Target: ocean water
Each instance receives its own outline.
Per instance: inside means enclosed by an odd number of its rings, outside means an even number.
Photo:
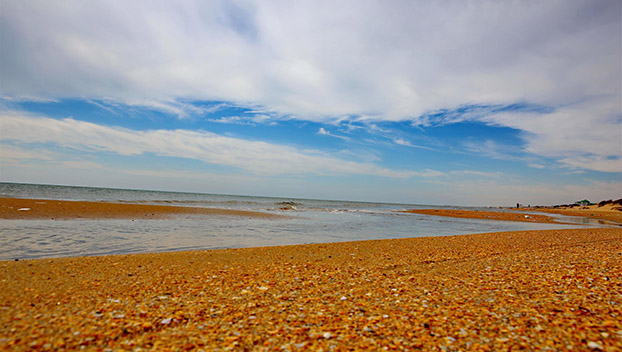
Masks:
[[[260,197],[82,187],[0,183],[0,197],[96,201],[220,208],[258,211],[291,216],[287,218],[271,219],[228,216],[180,216],[172,219],[152,220],[91,220],[81,219],[59,220],[0,220],[0,260],[27,259],[72,256],[82,256],[261,246],[432,236],[442,236],[504,231],[568,228],[572,225],[540,224],[448,218],[395,212],[399,210],[438,207],[422,205]],[[580,226],[595,226],[590,223],[584,223]]]

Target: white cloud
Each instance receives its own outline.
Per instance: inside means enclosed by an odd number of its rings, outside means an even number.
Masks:
[[[426,146],[415,145],[410,142],[405,140],[401,138],[394,138],[393,141],[396,144],[413,148],[424,149],[429,150],[433,150],[433,148],[425,147]]]
[[[256,125],[246,119],[239,116],[224,116],[217,119],[209,119],[210,123],[211,122],[226,124],[247,125]]]
[[[596,155],[591,156],[579,156],[569,157],[561,159],[561,163],[562,162],[572,167],[582,169],[595,170],[607,172],[612,172],[622,174],[622,159],[618,158],[612,159]]]
[[[158,130],[138,131],[115,127],[108,127],[92,123],[67,119],[60,120],[29,116],[16,112],[6,112],[1,116],[2,140],[23,143],[52,143],[65,147],[88,151],[99,151],[110,152],[128,156],[152,153],[160,156],[179,157],[200,160],[207,163],[235,167],[259,175],[315,174],[320,175],[371,175],[402,178],[431,175],[429,170],[417,171],[387,169],[371,163],[364,163],[340,159],[319,151],[311,150],[299,150],[292,147],[228,137],[204,131],[172,130]]]
[[[57,156],[50,152],[46,150],[36,149],[26,149],[16,146],[4,143],[0,143],[0,160],[3,163],[12,163],[18,161],[29,160],[48,161],[56,159]],[[2,125],[0,123],[0,128]]]
[[[103,165],[98,163],[87,161],[63,161],[65,162],[61,162],[61,165],[66,168],[75,169],[90,169],[88,170],[97,169],[102,169]]]
[[[35,147],[25,148],[18,146],[4,143],[0,143],[0,164],[6,168],[7,166],[16,167],[25,167],[29,168],[33,167],[42,166],[49,168],[57,167],[61,167],[66,170],[69,169],[102,169],[104,165],[86,160],[80,160],[73,156],[64,155],[41,147]],[[0,167],[0,177],[4,177],[2,170]],[[7,139],[1,137],[0,135],[0,139]]]
[[[567,166],[606,172],[622,172],[622,102],[612,103],[591,100],[583,103],[566,106],[548,114],[501,113],[485,117],[481,120],[490,123],[519,129],[525,132],[524,139],[526,143],[525,149],[530,153],[556,159]]]
[[[410,142],[406,141],[405,140],[400,138],[397,138],[393,140],[396,144],[404,146],[412,146],[412,144]]]
[[[463,144],[465,150],[495,159],[527,161],[529,167],[540,168],[544,167],[541,161],[534,160],[535,156],[552,159],[567,167],[608,172],[622,172],[622,101],[615,102],[601,97],[560,107],[550,112],[511,111],[491,112],[489,108],[472,108],[460,113],[454,111],[435,116],[425,115],[413,123],[421,125],[443,125],[471,121],[477,121],[490,125],[508,127],[521,131],[520,136],[526,144],[519,150],[514,146],[500,144],[491,139],[477,140],[466,140]],[[526,151],[530,156],[519,155]]]
[[[344,140],[348,141],[350,138],[345,136],[337,135],[334,134],[326,130],[325,128],[321,127],[318,130],[317,134],[324,136],[328,136]]]
[[[10,96],[75,97],[87,96],[154,106],[177,113],[189,106],[177,106],[179,98],[217,100],[258,104],[271,110],[312,119],[338,118],[344,115],[366,115],[378,119],[400,119],[418,116],[427,111],[475,102],[504,103],[520,100],[556,105],[619,91],[620,64],[620,5],[619,1],[476,2],[358,2],[224,2],[186,1],[180,3],[69,1],[62,6],[46,1],[8,1],[3,1],[2,93]]]
[[[615,170],[618,152],[604,151],[621,140],[620,131],[622,7],[621,1],[572,1],[566,0],[510,2],[342,1],[338,2],[214,1],[151,2],[69,1],[64,2],[3,0],[0,18],[3,49],[0,53],[0,94],[11,99],[52,99],[80,97],[145,106],[183,117],[207,113],[203,109],[187,102],[195,100],[214,100],[261,108],[265,115],[319,121],[339,121],[356,118],[367,121],[415,119],[428,112],[471,104],[504,104],[525,102],[558,108],[557,112],[543,116],[497,115],[487,121],[527,132],[527,152],[560,159],[568,165],[604,171]],[[572,110],[577,101],[592,105],[588,110]]]

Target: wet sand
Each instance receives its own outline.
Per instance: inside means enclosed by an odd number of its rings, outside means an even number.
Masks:
[[[183,215],[220,215],[273,218],[284,217],[280,215],[251,211],[210,208],[138,204],[100,202],[76,201],[70,201],[35,199],[0,198],[0,219],[73,219],[77,218],[94,219],[160,219]]]
[[[406,210],[401,212],[428,215],[449,217],[491,220],[516,221],[522,222],[545,223],[560,223],[550,216],[529,214],[512,212],[488,211],[458,210],[448,209],[415,209],[411,210]]]
[[[596,205],[593,206],[565,208],[534,208],[533,211],[565,215],[570,216],[585,217],[602,221],[604,222],[622,225],[622,211],[618,210],[619,206],[608,205],[599,207]]]
[[[149,350],[256,350],[260,351],[303,350],[345,351],[358,349],[381,350],[519,350],[622,350],[622,229],[574,229],[566,230],[530,231],[472,235],[204,251],[0,262],[0,350]]]

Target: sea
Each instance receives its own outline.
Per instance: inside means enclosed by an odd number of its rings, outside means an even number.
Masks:
[[[249,210],[289,216],[281,218],[253,218],[237,216],[179,216],[174,218],[149,220],[132,219],[0,220],[0,260],[28,259],[75,256],[90,256],[171,251],[198,250],[366,240],[434,236],[444,236],[506,231],[572,228],[577,226],[557,224],[543,224],[451,218],[403,213],[397,211],[411,209],[438,208],[482,210],[484,208],[326,200],[266,197],[122,189],[31,184],[0,183],[0,197],[150,204]],[[580,226],[600,226],[586,221],[576,222]]]

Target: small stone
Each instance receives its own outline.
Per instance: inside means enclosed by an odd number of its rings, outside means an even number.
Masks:
[[[339,299],[343,301],[348,299],[346,298],[348,297],[343,296]]]
[[[601,350],[604,348],[601,345],[593,341],[589,341],[588,344],[587,344],[590,349],[597,350]]]
[[[326,332],[322,334],[323,338],[328,339],[329,339],[333,336],[332,335],[330,332]]]
[[[167,325],[171,323],[172,319],[171,318],[167,318],[162,320],[161,319],[160,324]]]

